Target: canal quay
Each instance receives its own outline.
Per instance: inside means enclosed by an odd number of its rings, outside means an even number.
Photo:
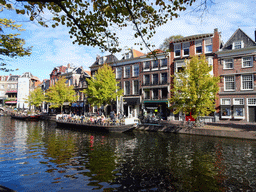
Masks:
[[[256,140],[202,136],[159,132],[136,131],[125,133],[103,133],[88,131],[68,129],[57,127],[55,121],[22,121],[13,119],[4,115],[0,119],[0,189],[5,187],[15,191],[131,191],[256,191]]]

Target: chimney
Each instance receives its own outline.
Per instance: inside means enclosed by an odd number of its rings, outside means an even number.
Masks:
[[[218,28],[215,28],[214,31],[214,33],[218,33]]]
[[[255,43],[256,41],[256,28],[255,30]]]
[[[67,67],[70,68],[70,63],[68,63]]]

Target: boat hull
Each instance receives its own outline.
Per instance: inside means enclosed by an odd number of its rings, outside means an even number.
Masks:
[[[40,119],[40,115],[26,116],[21,116],[11,115],[11,118],[15,119],[24,120],[39,120]]]
[[[131,130],[135,129],[135,125],[112,125],[108,126],[92,124],[86,124],[70,122],[64,122],[56,120],[57,126],[60,127],[77,128],[85,130],[94,130],[108,132],[122,132],[133,131]]]

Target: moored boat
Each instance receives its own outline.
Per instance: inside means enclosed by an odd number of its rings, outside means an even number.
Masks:
[[[11,118],[15,119],[26,120],[39,120],[40,119],[40,115],[25,115],[13,114],[12,113]]]
[[[77,128],[83,129],[86,130],[93,130],[109,132],[123,132],[132,131],[136,126],[135,124],[125,125],[106,125],[90,123],[73,122],[69,122],[61,120],[56,120],[57,126],[60,127]]]

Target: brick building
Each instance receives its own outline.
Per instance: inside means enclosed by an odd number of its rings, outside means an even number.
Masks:
[[[221,51],[217,52],[219,60],[218,65],[219,74],[221,78],[219,95],[220,97],[220,116],[221,120],[232,121],[239,121],[256,122],[256,88],[255,84],[256,80],[255,78],[256,72],[256,43],[246,34],[239,28],[235,32],[229,39],[225,44]]]
[[[216,52],[221,48],[222,44],[221,36],[217,29],[214,29],[214,32],[212,33],[201,34],[184,37],[170,42],[170,59],[171,75],[173,75],[177,72],[180,71],[185,64],[186,59],[189,59],[188,60],[193,56],[198,55],[205,54],[206,58],[208,61],[209,65],[213,65],[213,69],[211,72],[212,75],[216,76],[220,75],[218,73],[218,60]],[[177,120],[182,120],[183,115],[181,111],[180,113],[176,115],[172,115],[172,119]],[[217,107],[219,104],[219,100],[216,100]],[[217,111],[218,113],[218,108]]]

